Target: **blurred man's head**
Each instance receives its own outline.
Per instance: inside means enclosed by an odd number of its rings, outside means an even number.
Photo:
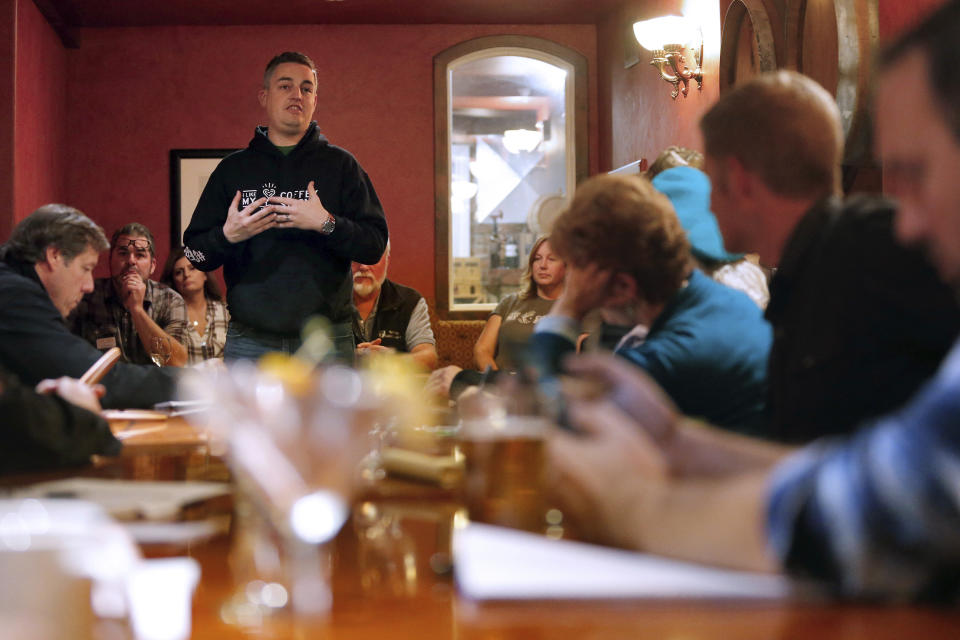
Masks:
[[[690,253],[688,241],[669,200],[646,180],[635,176],[604,175],[592,178],[579,185],[569,208],[556,220],[549,239],[556,253],[566,262],[567,277],[591,265],[613,272],[611,289],[605,304],[623,306],[630,298],[654,305],[666,303],[680,287],[689,270]]]
[[[725,159],[734,158],[748,171],[759,176],[770,190],[785,197],[818,199],[839,191],[843,148],[843,136],[839,111],[831,95],[812,79],[792,71],[778,71],[759,76],[725,94],[701,119],[700,127],[703,134],[707,159],[722,164]]]
[[[699,122],[705,145],[705,170],[712,182],[712,208],[731,247],[737,251],[756,251],[759,243],[774,234],[778,245],[795,225],[802,213],[820,199],[840,192],[843,135],[838,108],[829,93],[813,80],[791,71],[779,71],[759,76],[723,95]],[[772,200],[778,201],[777,211],[770,210]],[[777,254],[781,246],[775,246],[768,254]],[[796,203],[797,207],[786,207],[783,203]]]
[[[111,240],[110,263],[110,272],[114,282],[118,285],[129,272],[136,272],[145,282],[156,269],[153,235],[145,225],[133,222],[125,225],[114,232]]]
[[[942,277],[952,284],[960,285],[960,35],[960,2],[954,1],[944,6],[918,27],[904,36],[885,53],[876,101],[876,132],[877,146],[883,169],[885,190],[900,201],[895,226],[898,237],[903,242],[925,245]]]
[[[93,290],[93,271],[98,261],[99,253],[109,247],[102,229],[78,210],[61,204],[50,204],[39,208],[19,223],[13,231],[9,240],[3,247],[3,257],[33,265],[36,273],[56,308],[64,318],[75,308],[85,293]]]
[[[360,299],[366,299],[378,295],[383,283],[386,278],[390,254],[390,246],[389,241],[381,258],[375,265],[366,265],[355,262],[351,263],[353,281],[354,297]]]

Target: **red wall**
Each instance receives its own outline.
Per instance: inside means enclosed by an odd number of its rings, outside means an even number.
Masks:
[[[0,203],[8,203],[6,207],[0,209],[0,241],[5,241],[13,227],[13,218],[9,204],[13,202],[14,194],[14,107],[12,98],[15,94],[16,72],[15,74],[16,12],[17,0],[0,0]]]
[[[31,0],[17,0],[17,9],[15,121],[14,188],[13,209],[15,222],[22,219],[39,206],[52,202],[62,202],[65,198],[65,167],[67,159],[64,147],[66,131],[66,53],[58,37]]]
[[[268,58],[282,50],[301,50],[312,56],[319,66],[318,122],[331,141],[352,151],[370,175],[386,210],[392,237],[391,277],[420,290],[427,298],[434,298],[433,56],[448,47],[476,36],[510,33],[526,34],[549,39],[578,50],[589,59],[591,78],[596,74],[596,32],[592,25],[518,26],[406,25],[325,25],[296,27],[175,27],[82,30],[80,49],[68,53],[66,158],[68,163],[66,200],[98,221],[108,233],[127,221],[138,220],[151,227],[158,239],[158,258],[165,258],[169,244],[169,150],[173,148],[228,148],[245,146],[263,117],[256,96]],[[595,84],[590,82],[590,167],[597,168],[597,106]],[[107,273],[103,263],[97,273]]]
[[[619,13],[612,15],[598,27],[598,51],[601,113],[610,117],[601,117],[600,131],[601,143],[601,170],[608,170],[642,158],[652,161],[663,148],[672,144],[700,149],[702,145],[697,125],[700,116],[716,99],[719,94],[717,79],[718,56],[707,56],[704,62],[704,85],[702,91],[697,91],[695,82],[691,84],[688,97],[679,96],[675,102],[670,96],[672,86],[661,79],[656,69],[649,64],[650,53],[640,48],[635,41],[625,40],[625,25],[631,25],[634,21],[682,12],[682,0],[630,0],[623,5]],[[640,49],[640,61],[629,68],[624,68],[625,46]]]

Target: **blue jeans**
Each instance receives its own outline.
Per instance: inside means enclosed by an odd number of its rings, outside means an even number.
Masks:
[[[270,352],[281,352],[291,354],[297,351],[303,342],[299,337],[284,336],[256,330],[243,324],[231,321],[228,327],[224,352],[224,358],[227,362],[244,359],[255,360]],[[343,364],[353,364],[355,356],[355,343],[350,322],[331,325],[331,338],[334,348],[325,360],[339,362]]]

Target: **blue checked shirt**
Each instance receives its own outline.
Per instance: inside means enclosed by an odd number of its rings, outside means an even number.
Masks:
[[[846,596],[894,598],[900,600],[933,600],[957,602],[960,591],[960,344],[958,340],[936,376],[901,410],[876,421],[847,441],[823,440],[799,451],[778,467],[771,481],[767,518],[769,540],[783,567],[794,573],[829,580]]]

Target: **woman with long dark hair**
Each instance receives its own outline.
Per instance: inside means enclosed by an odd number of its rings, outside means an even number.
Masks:
[[[229,321],[229,315],[216,281],[208,274],[196,269],[184,256],[184,248],[172,250],[167,260],[162,274],[161,281],[176,290],[183,297],[186,304],[188,316],[188,332],[187,336],[188,364],[193,364],[214,358],[223,358],[223,349],[226,339],[226,332]]]

